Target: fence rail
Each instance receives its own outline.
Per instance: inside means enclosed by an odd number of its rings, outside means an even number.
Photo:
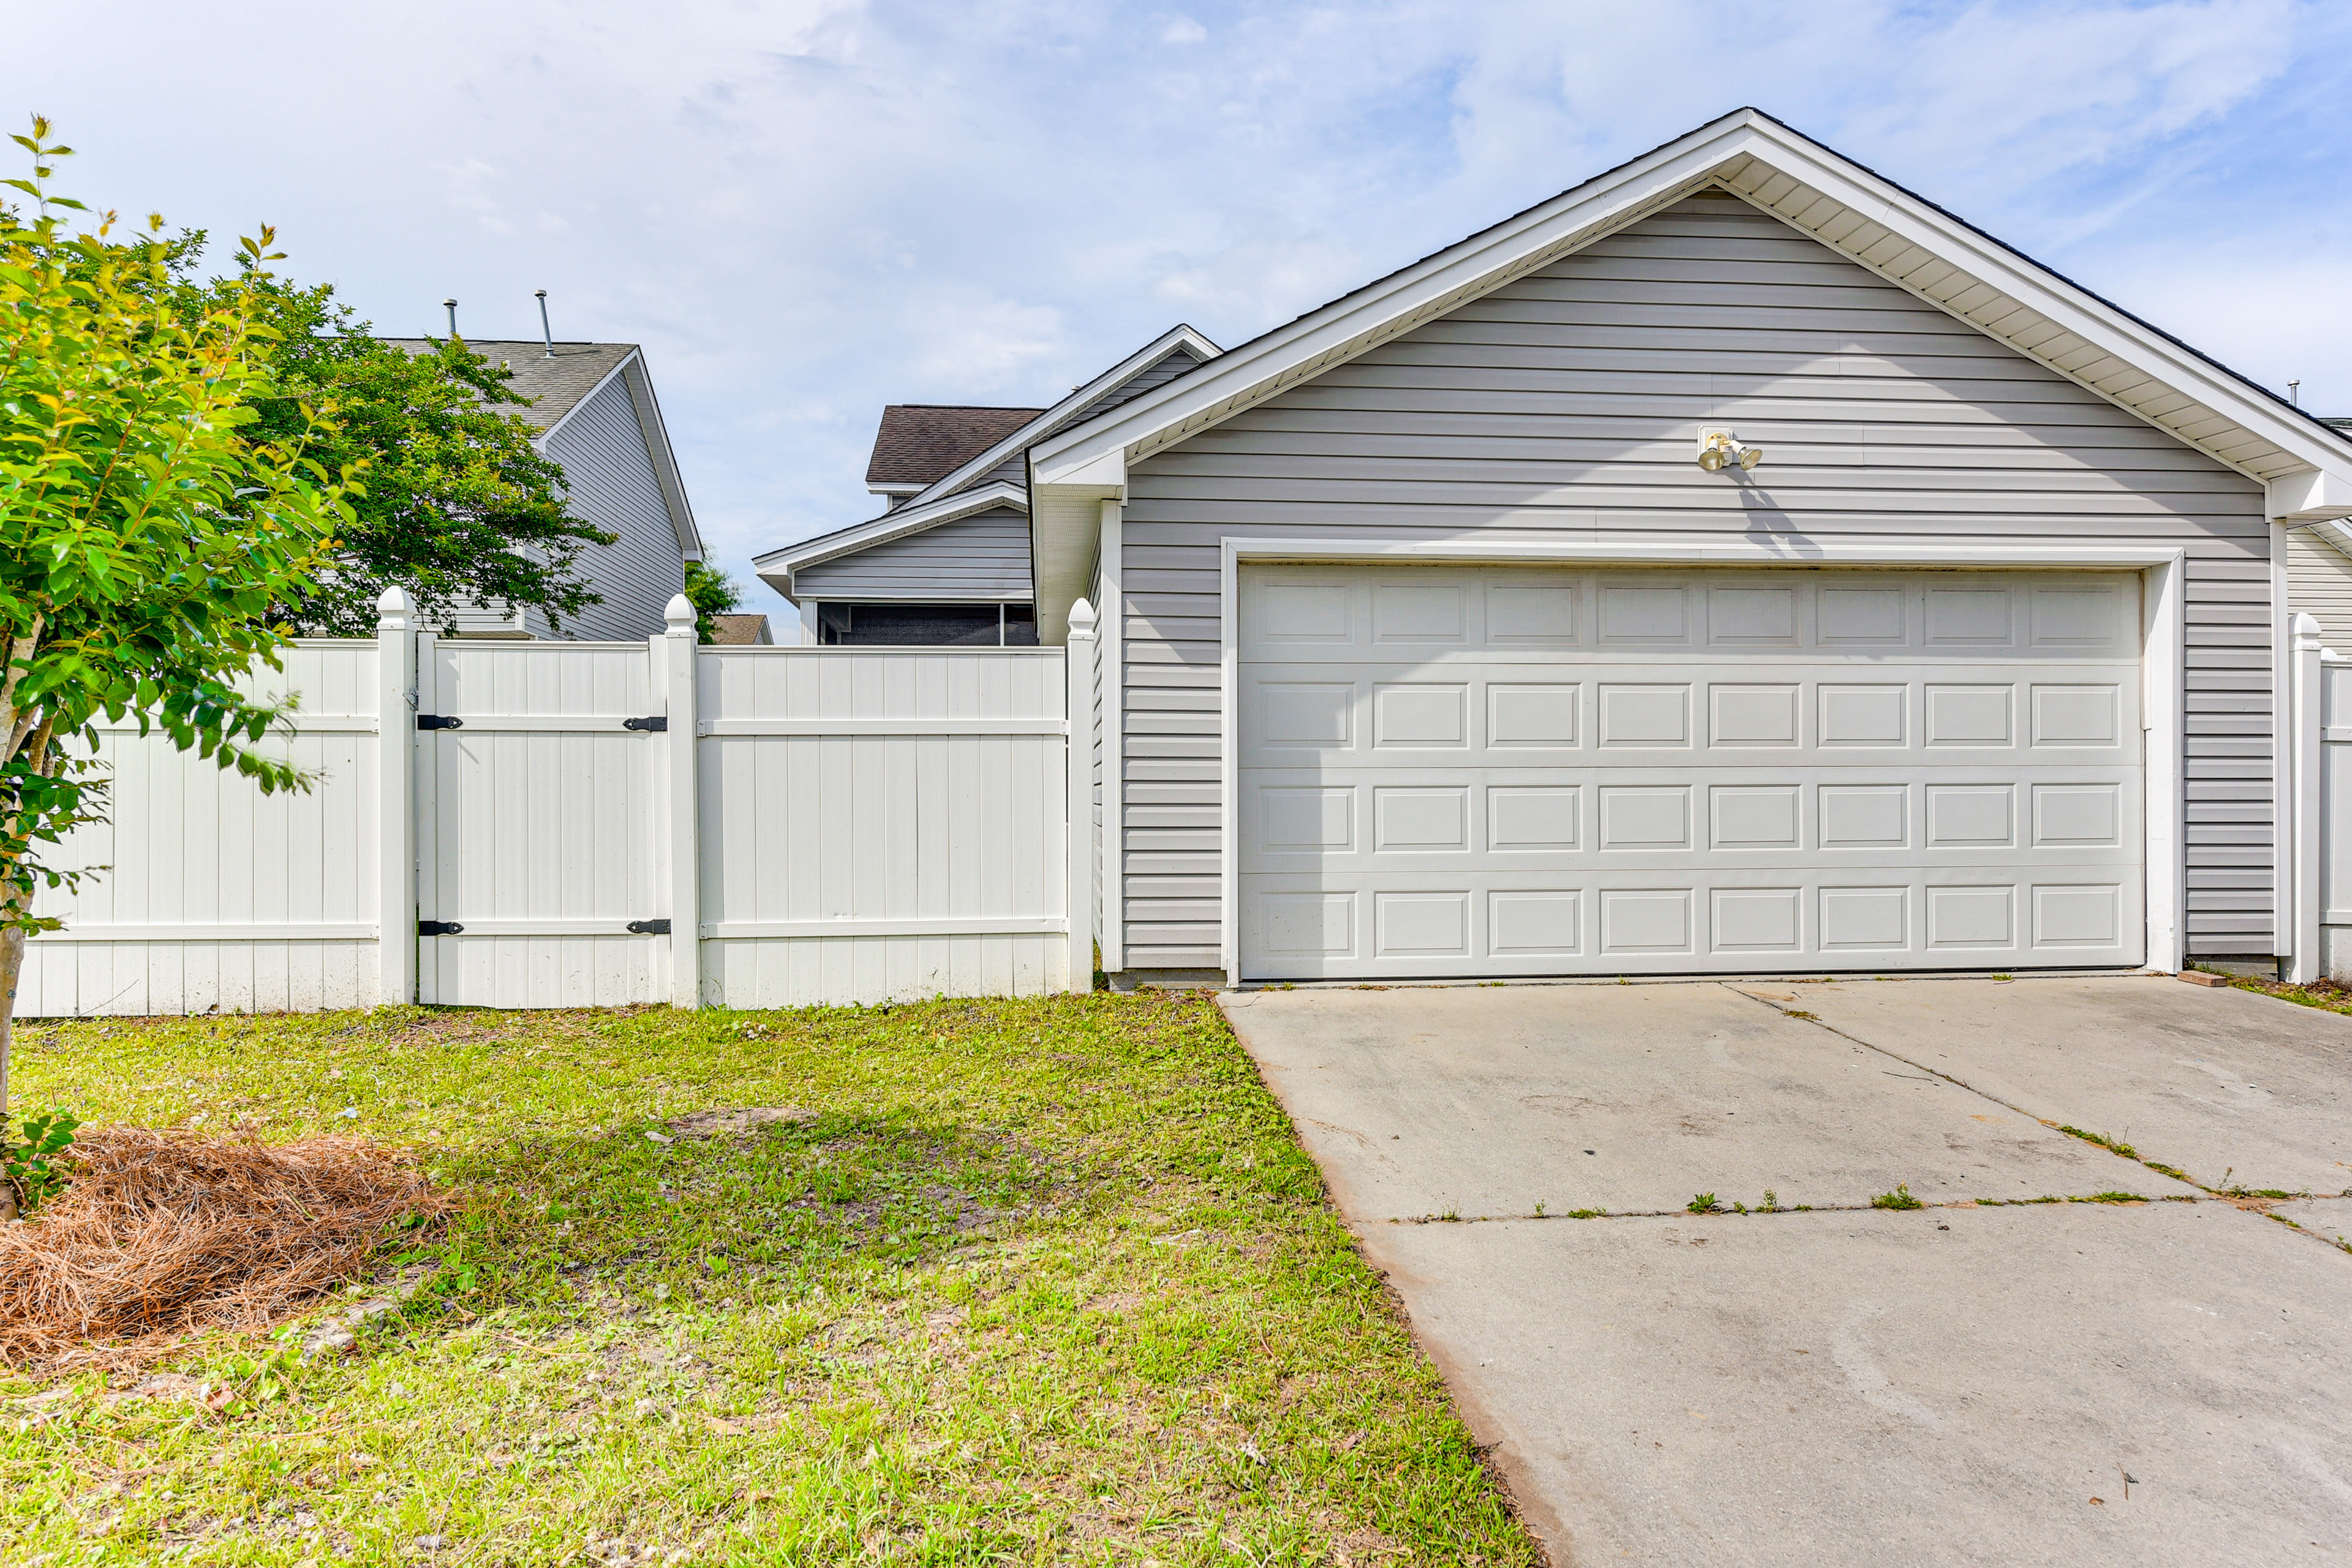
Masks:
[[[65,923],[30,943],[17,1002],[24,1016],[310,1010],[402,1001],[507,1007],[644,1003],[761,1006],[1081,989],[1092,980],[1090,842],[1070,833],[1072,790],[1087,787],[1071,755],[1072,668],[1092,695],[1091,638],[1064,649],[699,648],[682,598],[663,637],[617,644],[443,639],[415,632],[404,597],[388,594],[377,639],[300,642],[255,689],[299,700],[280,748],[316,779],[309,793],[271,796],[131,725],[107,726],[99,748],[112,774],[112,820],[76,830],[57,863],[92,870],[77,892],[45,893],[37,908]]]

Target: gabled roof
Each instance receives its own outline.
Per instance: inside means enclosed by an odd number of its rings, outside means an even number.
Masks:
[[[1722,188],[2270,488],[2271,515],[2297,521],[2352,516],[2352,438],[1927,202],[1753,109],[1741,109],[1265,333],[1187,376],[1031,445],[1040,630],[1049,640],[1087,578],[1094,550],[1085,498],[1122,495],[1127,467],[1710,186]]]
[[[753,557],[753,566],[761,579],[797,604],[792,581],[792,573],[998,506],[1027,511],[1027,496],[1024,487],[1000,481],[927,502],[917,500],[874,519]]]
[[[866,478],[868,486],[919,489],[929,486],[1034,419],[1044,409],[965,405],[894,405],[885,407]]]
[[[548,438],[614,375],[624,378],[660,486],[676,538],[688,561],[702,560],[703,547],[639,345],[557,341],[551,348],[544,341],[461,340],[468,350],[512,372],[507,388],[532,401],[527,405],[499,404],[498,408],[538,430],[533,442],[543,449]],[[391,338],[381,341],[414,355],[436,352],[443,340]]]
[[[947,495],[976,480],[1045,437],[1083,419],[1098,405],[1112,401],[1127,384],[1180,353],[1199,363],[1217,358],[1223,351],[1188,324],[1179,324],[1099,375],[1076,388],[1050,408],[1035,412],[1034,416],[933,482],[916,500],[922,500]]]
[[[929,483],[919,495],[882,516],[757,556],[752,563],[761,578],[792,599],[793,572],[999,505],[1028,510],[1026,486],[986,478],[1042,436],[1073,422],[1177,354],[1202,363],[1221,352],[1212,341],[1181,323],[1045,410],[961,409],[966,413],[1026,413],[1031,416]],[[884,429],[888,432],[890,412],[942,405],[893,405],[886,411]]]

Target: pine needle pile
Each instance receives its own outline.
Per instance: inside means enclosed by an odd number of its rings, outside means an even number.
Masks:
[[[321,1137],[277,1146],[173,1132],[119,1128],[82,1131],[71,1150],[68,1184],[24,1223],[0,1226],[0,1360],[53,1373],[94,1366],[127,1371],[148,1365],[194,1335],[212,1331],[254,1332],[279,1324],[320,1292],[364,1268],[412,1216],[438,1217],[453,1206],[450,1195],[435,1192],[406,1155],[356,1140]]]

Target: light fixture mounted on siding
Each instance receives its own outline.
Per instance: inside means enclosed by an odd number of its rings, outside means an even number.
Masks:
[[[1763,448],[1741,442],[1731,429],[1725,427],[1701,428],[1697,439],[1697,462],[1707,472],[1717,472],[1735,461],[1742,470],[1753,469],[1763,459]]]

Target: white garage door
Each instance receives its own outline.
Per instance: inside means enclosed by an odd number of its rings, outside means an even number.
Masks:
[[[1290,978],[2112,965],[2144,962],[2140,606],[2137,577],[2127,574],[1594,571],[1261,565],[1243,569],[1239,662],[1239,892],[1244,975]]]

